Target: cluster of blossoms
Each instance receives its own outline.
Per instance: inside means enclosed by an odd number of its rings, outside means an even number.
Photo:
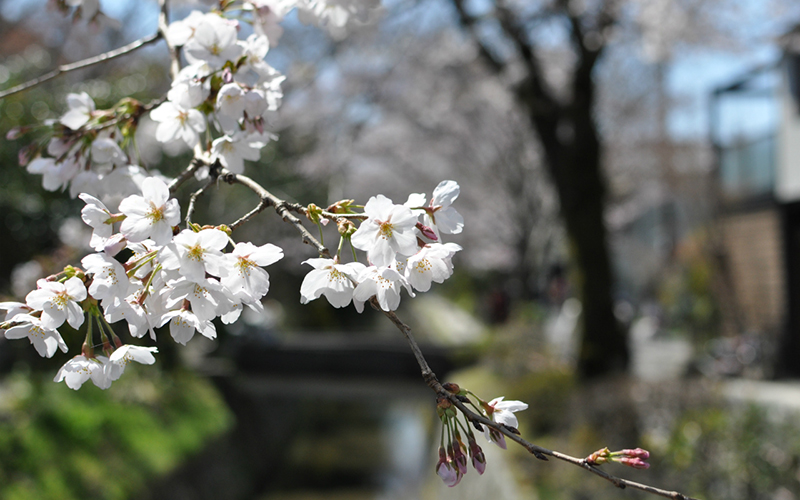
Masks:
[[[364,207],[363,221],[357,230],[347,219],[339,224],[339,232],[345,238],[349,238],[352,247],[367,253],[368,266],[355,261],[345,264],[339,263],[339,255],[332,259],[320,258],[310,259],[304,262],[314,268],[305,278],[301,287],[301,302],[306,303],[324,295],[333,307],[344,307],[352,301],[359,312],[363,310],[364,302],[374,296],[383,311],[394,311],[400,304],[400,289],[405,289],[412,298],[415,291],[424,292],[429,290],[432,282],[441,283],[453,274],[452,257],[462,248],[454,243],[440,243],[440,234],[459,234],[463,228],[463,217],[450,205],[459,196],[460,187],[455,181],[445,180],[434,189],[430,202],[426,204],[426,195],[419,193],[411,194],[405,204],[397,205],[383,195],[372,196]],[[350,199],[328,208],[336,213],[351,214]],[[311,219],[325,223],[324,218]]]
[[[462,423],[458,418],[458,410],[445,398],[440,398],[436,409],[443,424],[439,450],[439,459],[436,465],[436,472],[447,486],[453,487],[459,483],[468,470],[468,457],[476,471],[481,475],[485,471],[486,459],[481,447],[477,443],[470,422],[466,420]],[[502,396],[486,402],[470,391],[462,389],[456,384],[448,383],[443,386],[485,416],[500,425],[516,432],[518,421],[514,413],[528,408],[528,404],[518,401],[504,401]],[[478,428],[483,427],[486,439],[506,450],[506,443],[503,434],[493,428],[473,424]],[[468,443],[463,443],[465,435]],[[445,444],[445,434],[447,439]]]
[[[28,294],[24,303],[3,303],[0,307],[7,311],[4,323],[0,325],[8,339],[28,338],[41,356],[52,357],[57,347],[66,352],[68,347],[57,330],[66,322],[74,328],[82,327],[86,313],[91,317],[81,354],[66,363],[55,377],[75,390],[90,378],[98,387],[106,388],[121,375],[125,366],[130,360],[152,365],[156,348],[123,345],[111,327],[112,323],[125,320],[131,336],[138,338],[148,333],[155,340],[154,328],[167,325],[175,342],[185,344],[198,332],[209,338],[216,338],[216,330],[212,320],[218,317],[226,324],[237,320],[244,305],[262,311],[261,300],[269,290],[269,274],[260,267],[272,264],[283,257],[283,250],[271,244],[259,246],[244,242],[234,243],[222,228],[192,226],[174,234],[181,214],[177,200],[171,199],[167,185],[160,178],[150,177],[143,181],[142,194],[128,196],[120,202],[120,213],[111,213],[99,199],[84,193],[79,196],[86,204],[82,211],[82,218],[93,230],[91,245],[97,252],[81,259],[82,269],[68,267],[62,274],[37,282],[37,289]],[[104,355],[94,355],[93,323],[98,325]],[[124,249],[129,256],[124,262],[117,259]],[[230,245],[234,248],[228,253],[222,252]]]
[[[232,172],[243,173],[245,160],[258,161],[262,147],[277,137],[269,129],[282,98],[281,84],[285,77],[263,60],[282,32],[278,24],[295,7],[302,21],[338,32],[355,19],[366,19],[379,5],[379,0],[221,0],[218,10],[207,13],[193,11],[185,18],[169,24],[166,36],[172,46],[180,48],[188,64],[177,75],[165,100],[144,104],[132,98],[123,99],[109,109],[100,110],[86,92],[67,95],[68,110],[58,120],[48,120],[42,126],[13,129],[7,136],[11,140],[34,130],[42,136],[20,153],[20,163],[27,166],[29,173],[42,175],[43,188],[50,191],[67,190],[74,199],[79,193],[89,193],[108,202],[138,192],[143,179],[149,175],[133,158],[139,121],[147,112],[157,124],[154,138],[163,143],[179,142],[201,151],[210,164],[217,160]],[[76,6],[93,16],[97,9],[97,0],[69,0],[58,2],[61,7]],[[241,12],[248,13],[255,32],[244,41],[239,38]],[[207,172],[198,172],[200,179]]]

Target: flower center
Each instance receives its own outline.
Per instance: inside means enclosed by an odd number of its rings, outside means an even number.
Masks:
[[[152,224],[161,221],[164,217],[163,211],[163,207],[156,207],[151,201],[151,207],[149,212],[147,212],[146,217],[150,219]]]
[[[393,225],[389,222],[379,222],[379,230],[382,237],[387,238],[391,238],[393,234],[393,229],[394,229]]]
[[[187,255],[188,258],[197,261],[203,261],[204,250],[200,244],[195,244],[193,247],[189,248]]]
[[[236,265],[240,274],[243,276],[249,276],[251,273],[251,269],[257,265],[254,262],[244,257],[238,257]]]

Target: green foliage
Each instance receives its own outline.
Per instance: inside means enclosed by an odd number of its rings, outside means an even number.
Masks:
[[[0,498],[12,500],[33,499],[128,499],[143,487],[148,480],[168,472],[188,456],[200,450],[207,440],[225,431],[231,424],[231,417],[219,396],[207,381],[187,373],[158,374],[151,366],[140,370],[130,366],[125,375],[106,392],[87,383],[79,392],[30,374],[14,374],[6,380],[0,401]]]

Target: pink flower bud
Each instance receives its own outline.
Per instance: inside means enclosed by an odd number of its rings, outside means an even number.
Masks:
[[[29,131],[31,127],[14,127],[7,132],[6,139],[9,140],[14,140],[18,138]]]
[[[226,67],[223,71],[222,78],[224,83],[227,84],[233,82],[233,75],[230,69]]]
[[[631,467],[639,469],[648,469],[650,466],[650,464],[639,458],[621,457],[614,460],[619,463]]]
[[[468,461],[467,457],[461,448],[461,444],[457,442],[453,448],[453,454],[452,452],[453,460],[459,473],[462,475],[466,474]]]
[[[416,223],[416,228],[419,229],[423,236],[433,241],[438,241],[438,238],[436,234],[433,229],[419,222]]]
[[[650,455],[648,451],[641,448],[634,449],[623,449],[620,453],[626,457],[637,458],[644,460],[648,459]]]
[[[486,464],[486,460],[485,456],[480,447],[472,438],[469,442],[470,450],[470,454],[472,461],[473,466],[479,474],[483,474],[485,470]]]
[[[459,483],[462,475],[458,473],[457,469],[452,463],[450,456],[446,454],[444,448],[440,447],[439,450],[439,460],[436,466],[436,472],[448,487],[452,487]]]

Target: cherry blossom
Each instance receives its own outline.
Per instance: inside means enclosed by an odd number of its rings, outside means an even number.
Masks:
[[[155,358],[153,354],[158,352],[157,347],[145,347],[127,344],[118,348],[108,357],[108,361],[104,366],[104,373],[109,381],[115,381],[120,377],[129,363],[135,361],[142,364],[151,365],[155,363]]]
[[[210,339],[216,338],[216,330],[213,324],[209,321],[201,321],[191,310],[181,309],[180,310],[170,311],[162,316],[162,321],[160,326],[169,323],[170,333],[174,340],[180,344],[185,345],[193,338],[195,331],[199,331],[201,334]]]
[[[102,251],[113,232],[112,214],[100,200],[86,193],[81,193],[78,197],[86,203],[81,212],[81,217],[83,221],[93,229],[90,245],[95,251]]]
[[[184,54],[189,62],[203,61],[207,63],[214,69],[220,69],[228,61],[236,61],[242,52],[242,48],[237,44],[237,34],[236,23],[228,21],[217,15],[209,14],[204,17],[194,30],[194,34],[186,43],[184,47]]]
[[[435,243],[424,247],[414,255],[408,258],[404,270],[404,274],[409,283],[418,291],[424,292],[430,290],[431,282],[442,283],[452,275],[453,269],[451,258],[458,251],[462,249],[459,245],[452,243],[441,244]]]
[[[198,282],[203,280],[206,272],[218,277],[227,275],[229,271],[227,263],[222,254],[222,250],[228,243],[228,236],[219,229],[205,229],[197,232],[187,229],[175,236],[171,242],[162,249],[159,255],[162,266],[168,270],[176,270],[182,275],[193,281]]]
[[[182,139],[188,146],[192,147],[199,142],[199,133],[206,131],[206,121],[204,115],[198,110],[191,108],[185,108],[173,101],[166,101],[157,108],[150,112],[150,116],[153,121],[159,122],[156,132],[156,139],[161,142],[169,142],[176,139]]]
[[[425,207],[424,224],[432,228],[437,235],[441,232],[448,234],[457,234],[462,231],[464,223],[463,217],[450,205],[456,200],[460,193],[460,186],[454,181],[450,180],[446,180],[439,183],[434,190],[432,198],[428,207]]]
[[[26,298],[27,305],[35,310],[42,310],[41,317],[41,326],[47,329],[55,329],[61,326],[65,320],[74,328],[78,328],[83,324],[84,318],[83,310],[78,303],[86,298],[87,294],[84,284],[78,277],[71,277],[63,283],[48,281],[41,279],[37,282],[38,289],[30,292]]]
[[[126,217],[122,222],[120,230],[130,242],[140,242],[150,238],[157,244],[162,245],[168,243],[172,237],[172,227],[180,222],[180,210],[177,200],[169,198],[169,190],[164,182],[155,177],[148,177],[142,184],[142,195],[131,195],[120,202],[119,209]]]
[[[353,262],[346,264],[339,264],[335,259],[313,258],[302,262],[314,267],[305,277],[301,285],[301,303],[305,304],[324,295],[328,301],[333,307],[340,308],[349,304],[352,299],[356,281],[360,273],[366,269],[364,265],[357,262]]]
[[[109,300],[115,297],[124,297],[128,295],[131,284],[122,265],[112,257],[104,253],[98,253],[96,254],[91,254],[83,258],[81,262],[87,274],[93,275],[91,284],[89,286],[89,294],[95,299],[103,301]]]
[[[395,311],[400,304],[400,286],[404,287],[411,297],[415,296],[410,286],[403,276],[395,269],[391,267],[379,268],[375,266],[371,266],[364,269],[358,276],[358,284],[353,293],[354,304],[358,312],[362,312],[364,303],[374,295],[383,311]]]
[[[27,337],[36,350],[39,355],[43,357],[51,358],[55,352],[59,348],[66,353],[68,349],[66,344],[57,330],[44,327],[40,319],[28,314],[17,314],[11,319],[15,323],[19,323],[5,331],[5,337],[8,339],[19,339]]]
[[[91,119],[95,109],[95,104],[91,97],[85,91],[78,94],[73,93],[67,94],[67,102],[69,109],[65,114],[60,117],[59,122],[63,125],[73,130],[77,130]]]
[[[365,206],[364,212],[368,217],[351,237],[351,241],[354,247],[366,251],[370,262],[377,266],[388,266],[394,263],[397,253],[405,257],[415,254],[418,248],[415,229],[416,217],[409,208],[402,205],[396,205],[389,199],[381,195],[371,197]]]
[[[241,242],[236,244],[232,252],[224,256],[228,262],[227,267],[232,271],[226,276],[221,278],[222,284],[238,299],[245,302],[252,302],[260,300],[269,291],[269,274],[261,267],[271,265],[284,257],[282,249],[272,244],[257,246],[248,242]]]
[[[110,382],[107,377],[104,370],[104,363],[109,360],[103,356],[98,356],[95,358],[88,358],[83,355],[78,355],[66,362],[59,370],[54,379],[55,382],[59,382],[64,381],[69,388],[76,390],[80,388],[84,382],[90,379],[98,388],[105,389],[110,387]]]

